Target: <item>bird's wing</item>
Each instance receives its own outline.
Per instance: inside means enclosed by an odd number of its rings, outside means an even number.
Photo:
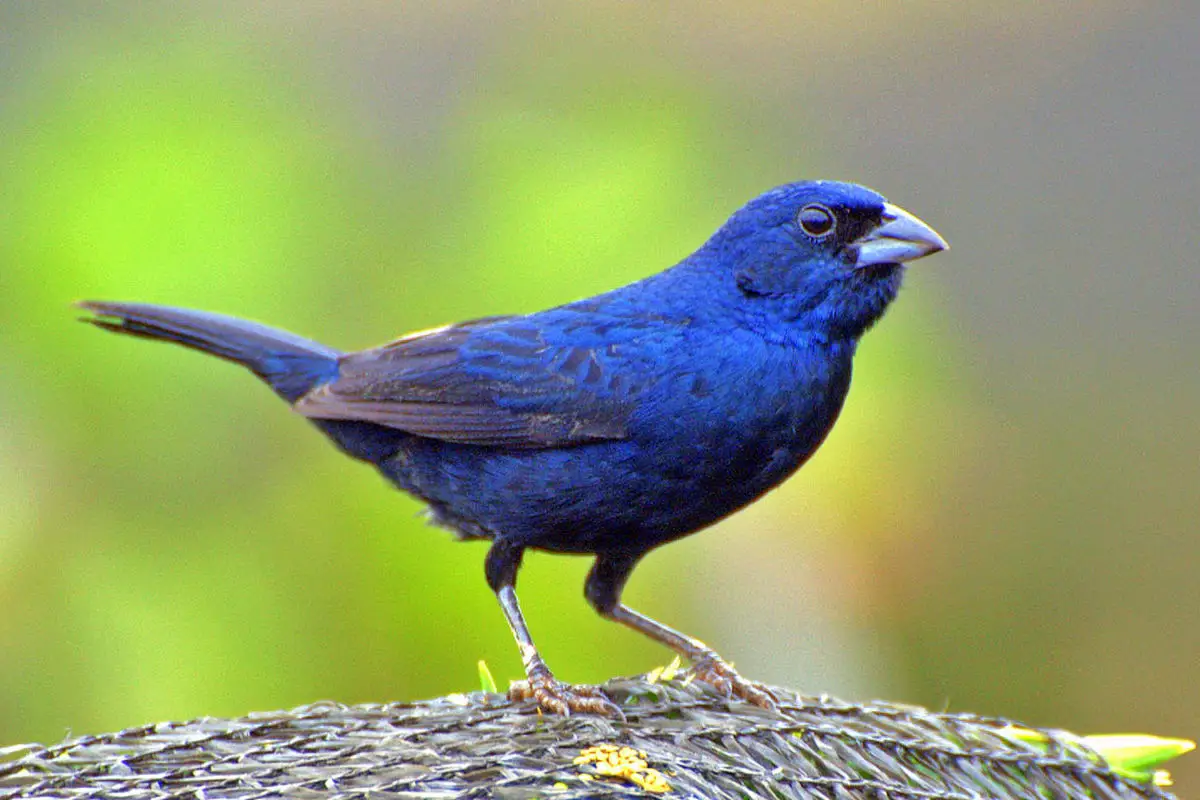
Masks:
[[[424,437],[465,444],[522,448],[545,448],[624,438],[635,395],[649,383],[634,376],[627,362],[617,356],[617,346],[589,336],[584,346],[549,343],[548,329],[530,317],[503,317],[483,319],[408,336],[377,348],[341,357],[338,378],[311,391],[295,402],[295,410],[310,418],[368,421]]]

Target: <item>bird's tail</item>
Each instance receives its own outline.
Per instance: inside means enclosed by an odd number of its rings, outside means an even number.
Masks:
[[[87,301],[77,305],[97,316],[84,320],[108,330],[153,339],[171,341],[245,366],[259,376],[287,401],[293,402],[315,386],[336,377],[340,352],[290,333],[226,315],[148,304],[96,302]]]

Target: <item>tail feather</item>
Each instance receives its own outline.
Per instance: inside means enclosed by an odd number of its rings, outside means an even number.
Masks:
[[[226,315],[150,304],[98,302],[87,301],[76,305],[97,315],[84,320],[104,329],[145,338],[169,341],[246,366],[266,382],[287,401],[293,402],[315,386],[336,377],[339,351],[284,331]]]

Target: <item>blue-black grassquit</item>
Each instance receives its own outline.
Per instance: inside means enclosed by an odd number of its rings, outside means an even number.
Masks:
[[[488,539],[486,575],[518,643],[528,678],[522,689],[548,711],[613,711],[596,689],[557,682],[533,645],[517,601],[514,582],[526,548],[596,556],[584,593],[597,612],[654,638],[692,661],[697,677],[753,703],[771,704],[763,688],[740,677],[714,650],[624,606],[620,593],[634,566],[650,549],[708,526],[775,487],[808,459],[830,431],[847,393],[856,343],[898,294],[904,263],[947,247],[931,228],[869,189],[841,182],[800,182],[773,189],[740,208],[702,247],[672,268],[615,291],[530,315],[493,317],[418,333],[366,351],[343,353],[290,334],[232,317],[153,305],[85,301],[94,323],[110,330],[179,343],[247,366],[350,456],[375,465],[393,484],[427,502],[433,520],[468,538]]]

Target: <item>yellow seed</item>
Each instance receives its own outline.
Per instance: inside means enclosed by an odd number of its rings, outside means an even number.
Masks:
[[[671,787],[662,774],[658,770],[650,769],[643,774],[639,774],[631,776],[631,780],[640,787],[647,791],[658,793],[663,793],[671,791]]]
[[[660,793],[670,791],[670,787],[661,772],[648,767],[648,756],[646,752],[629,746],[607,743],[586,747],[572,762],[578,766],[591,765],[591,771],[581,773],[580,778],[586,780],[593,780],[597,777],[616,778],[631,782],[650,792]]]

